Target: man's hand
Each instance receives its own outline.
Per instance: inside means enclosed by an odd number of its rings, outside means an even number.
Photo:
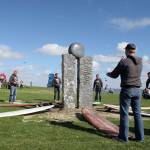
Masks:
[[[147,88],[145,88],[145,91],[148,92],[150,90]]]

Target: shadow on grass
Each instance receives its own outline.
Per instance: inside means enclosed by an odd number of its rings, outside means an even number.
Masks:
[[[72,122],[67,121],[65,122],[53,121],[49,121],[50,124],[63,127],[71,129],[80,131],[85,132],[92,134],[93,134],[106,138],[112,138],[110,136],[106,135],[106,134],[96,130],[97,129],[88,128],[77,125]]]
[[[0,102],[5,102],[5,100],[0,99]]]
[[[105,133],[106,132],[100,131],[96,130],[98,129],[85,127],[75,124],[73,121],[65,121],[55,120],[57,121],[53,120],[55,121],[48,121],[50,124],[63,127],[71,129],[80,131],[88,133],[93,134],[106,138],[112,139],[113,136]],[[81,113],[77,113],[75,114],[78,119],[82,122],[86,122],[86,121]]]
[[[150,129],[144,129],[145,136],[146,135],[150,135]]]
[[[149,136],[150,134],[150,129],[144,129],[144,134]],[[135,133],[135,131],[134,127],[130,127],[129,130],[133,133]]]
[[[86,122],[86,120],[81,113],[75,113],[75,115],[78,120]]]

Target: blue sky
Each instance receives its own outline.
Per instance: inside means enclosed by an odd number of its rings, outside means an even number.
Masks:
[[[144,58],[144,67],[142,75],[143,86],[146,79],[146,72],[150,70],[150,46],[149,42],[150,28],[150,13],[149,8],[150,4],[150,0],[97,0],[0,0],[0,72],[5,72],[9,76],[14,69],[18,69],[20,79],[24,80],[25,84],[29,84],[30,80],[35,85],[45,86],[47,82],[47,76],[49,72],[60,72],[61,54],[64,53],[72,42],[79,42],[83,44],[85,48],[85,52],[87,56],[92,56],[94,60],[93,66],[94,74],[99,72],[104,81],[106,72],[113,69],[123,54],[123,48],[128,42],[132,42],[136,44],[138,48],[138,55]],[[106,79],[110,87],[119,87],[119,80]]]

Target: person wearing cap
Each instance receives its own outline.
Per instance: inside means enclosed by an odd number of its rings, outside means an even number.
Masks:
[[[147,73],[148,77],[148,78],[146,82],[146,89],[149,89],[150,79],[150,72]]]
[[[16,101],[16,91],[18,84],[18,78],[17,73],[18,73],[16,69],[10,77],[9,80],[10,91],[9,102],[12,103]]]
[[[54,91],[54,100],[56,100],[56,96],[57,96],[57,100],[60,100],[60,91],[61,79],[58,77],[58,73],[55,73],[54,80],[53,79]]]
[[[101,103],[101,91],[103,87],[103,83],[100,77],[99,78],[99,74],[96,74],[96,79],[94,81],[93,87],[93,91],[95,91],[95,101],[99,100]]]
[[[108,72],[107,75],[112,78],[117,78],[120,74],[121,79],[121,83],[120,102],[120,120],[119,133],[117,138],[116,139],[123,142],[128,142],[129,118],[127,117],[129,117],[128,112],[129,114],[129,106],[131,105],[134,117],[135,133],[135,139],[138,141],[144,141],[144,130],[143,123],[141,115],[141,89],[140,91],[141,84],[141,80],[142,64],[142,60],[141,58],[136,56],[136,48],[135,44],[130,43],[129,45],[128,43],[125,49],[126,58],[120,60],[120,61],[116,67],[112,72]]]

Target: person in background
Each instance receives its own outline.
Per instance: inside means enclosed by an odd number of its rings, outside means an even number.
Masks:
[[[150,83],[150,72],[147,73],[148,77],[148,78],[146,82],[146,87],[143,91],[143,94],[142,94],[144,98],[150,98],[150,85],[149,87]]]
[[[146,82],[146,89],[149,89],[150,79],[150,72],[147,73],[148,77],[148,78]]]
[[[110,86],[110,88],[108,92],[112,94],[113,94],[113,90]]]
[[[94,81],[93,87],[93,91],[95,91],[95,101],[99,100],[101,103],[101,91],[103,87],[103,83],[100,77],[99,78],[99,74],[96,74],[96,79]]]
[[[61,80],[58,76],[58,73],[55,73],[54,80],[53,79],[54,91],[54,99],[55,101],[57,96],[57,100],[60,100],[60,90]]]
[[[135,136],[136,140],[141,142],[144,141],[144,130],[143,123],[141,115],[141,89],[140,91],[141,83],[142,61],[142,59],[141,58],[136,56],[136,48],[135,44],[130,43],[129,45],[128,43],[125,49],[126,58],[120,60],[120,61],[116,67],[112,72],[108,72],[107,75],[112,78],[117,78],[120,74],[121,79],[121,83],[120,102],[120,119],[119,134],[117,138],[116,136],[116,140],[123,142],[128,142],[129,118],[129,106],[131,105],[134,117],[135,132]]]
[[[24,88],[23,87],[23,81],[21,79],[20,84],[20,89]]]
[[[107,91],[108,89],[108,84],[106,84],[104,90]]]
[[[33,84],[32,85],[32,81],[30,81],[30,88],[32,88]]]
[[[18,76],[17,75],[18,73],[16,69],[10,77],[9,80],[10,91],[9,102],[12,103],[16,101],[16,91],[18,84]]]

